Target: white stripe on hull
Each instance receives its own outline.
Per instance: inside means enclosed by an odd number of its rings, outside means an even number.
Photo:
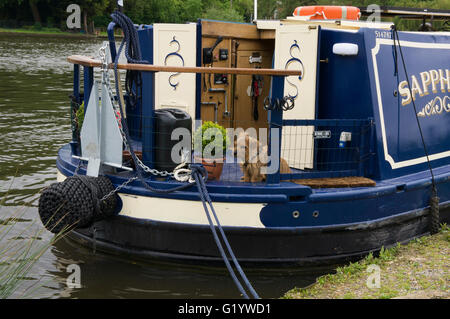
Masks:
[[[157,221],[209,225],[202,203],[199,201],[181,200],[134,195],[119,193],[123,206],[120,215],[141,219],[145,219]],[[260,219],[260,212],[264,205],[259,203],[231,203],[215,202],[213,205],[221,225],[226,226],[253,227],[265,228]],[[58,171],[57,178],[57,182],[62,182],[66,177]]]

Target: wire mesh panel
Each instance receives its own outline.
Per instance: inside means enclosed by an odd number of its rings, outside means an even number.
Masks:
[[[314,126],[303,126],[297,125],[295,126],[287,126],[283,127],[282,136],[281,155],[287,162],[290,167],[301,170],[314,168],[314,145],[315,145],[313,136],[314,130]]]
[[[194,138],[196,128],[200,127],[202,122],[194,123],[188,137],[183,137],[185,141],[185,149],[191,153],[190,162],[201,162],[206,166],[221,165],[221,175],[217,180],[223,182],[237,182],[266,183],[267,175],[273,172],[263,170],[274,162],[280,164],[281,180],[291,180],[295,179],[352,176],[362,176],[364,164],[368,157],[369,151],[369,143],[373,125],[372,120],[283,120],[283,126],[281,140],[277,140],[270,132],[268,126],[255,128],[247,121],[233,121],[234,127],[226,127],[230,121],[221,122],[228,136],[228,145],[223,151],[223,158],[208,162],[203,162],[195,151]],[[154,168],[171,171],[182,158],[182,148],[173,149],[175,144],[179,144],[181,136],[176,134],[166,128],[162,130],[156,122],[160,121],[157,116],[149,119],[143,117],[137,111],[127,113],[127,119],[132,137],[131,144],[140,157],[143,153],[153,153],[152,162],[146,163]],[[149,148],[141,142],[143,131],[147,134],[153,133],[154,141]],[[253,169],[254,178],[248,176],[249,169]],[[271,152],[277,147],[281,150],[277,153]],[[171,157],[175,153],[175,161]]]
[[[295,149],[290,145],[282,144],[282,153],[291,155],[289,165],[296,167],[301,167],[310,163],[310,159],[306,157],[302,156],[302,152],[298,152],[299,149],[314,150],[314,159],[312,168],[301,170],[293,169],[291,174],[283,174],[282,179],[291,179],[321,177],[354,176],[360,176],[362,173],[362,167],[369,151],[370,134],[372,127],[372,122],[367,120],[283,120],[284,131],[290,136],[290,140],[296,141]],[[298,129],[306,126],[309,129]],[[312,139],[313,143],[307,143]]]

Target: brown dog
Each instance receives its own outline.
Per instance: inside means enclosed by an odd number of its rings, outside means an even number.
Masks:
[[[266,174],[261,173],[261,168],[267,166],[268,158],[268,146],[262,146],[260,142],[246,133],[241,133],[237,138],[234,144],[235,146],[235,153],[241,161],[240,166],[244,175],[241,180],[245,182],[261,182],[266,180]],[[285,159],[280,158],[280,173],[284,174],[291,173],[289,166]]]

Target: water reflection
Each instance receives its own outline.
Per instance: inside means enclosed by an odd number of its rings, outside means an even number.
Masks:
[[[60,297],[83,298],[237,298],[241,297],[225,268],[202,267],[160,262],[142,262],[93,252],[90,248],[83,247],[68,240],[62,240],[53,246],[51,251],[56,258],[56,266],[58,270],[49,272],[61,281],[59,293]],[[295,270],[270,270],[250,269],[246,268],[245,272],[260,296],[266,298],[277,298],[292,287],[293,282],[299,286],[305,286],[314,282],[316,276],[329,271],[330,269],[322,268]],[[82,289],[68,289],[65,283],[68,275],[66,269],[69,264],[76,264],[80,266]]]

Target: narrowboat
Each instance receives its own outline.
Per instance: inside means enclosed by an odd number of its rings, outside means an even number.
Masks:
[[[50,221],[50,215],[66,226],[73,226],[67,235],[70,239],[102,251],[144,259],[160,259],[186,263],[215,265],[234,260],[245,266],[284,267],[340,263],[437,231],[439,223],[450,223],[450,35],[447,31],[399,32],[393,23],[359,19],[368,13],[356,8],[331,9],[325,6],[306,10],[299,8],[283,21],[256,20],[252,23],[236,23],[201,19],[193,23],[136,25],[120,11],[116,11],[108,28],[108,39],[95,58],[76,55],[68,57],[74,71],[70,109],[73,139],[60,148],[57,155],[57,182],[42,192],[39,205],[40,218],[49,230],[61,229]],[[195,135],[207,126],[225,130],[229,136],[216,136],[222,156],[213,160],[199,159],[204,145],[196,148]],[[255,178],[246,171],[251,137],[256,144],[257,154],[265,154],[269,160],[260,165]],[[407,11],[407,14],[444,20],[449,19],[450,11]],[[116,41],[114,29],[122,29],[124,41]],[[243,136],[247,137],[241,146],[238,139]],[[183,131],[191,134],[182,140]]]

